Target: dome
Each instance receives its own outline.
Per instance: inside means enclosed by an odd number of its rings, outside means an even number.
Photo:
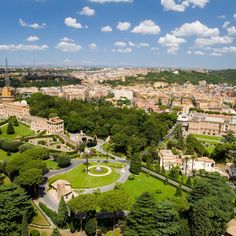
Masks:
[[[27,101],[26,100],[22,100],[21,103],[21,104],[26,105],[27,105]]]

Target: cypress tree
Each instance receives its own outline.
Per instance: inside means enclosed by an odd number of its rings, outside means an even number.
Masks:
[[[175,196],[180,197],[182,197],[182,186],[180,183],[178,187],[176,190]]]
[[[27,215],[25,211],[23,214],[22,223],[22,225],[21,236],[28,236],[29,235],[28,232],[28,228]]]
[[[68,213],[68,209],[63,196],[62,198],[61,196],[61,199],[59,205],[57,220],[59,226],[63,228],[66,226],[69,216]]]
[[[15,118],[14,121],[14,126],[19,126],[19,124],[17,118]]]
[[[88,236],[94,236],[96,234],[97,224],[97,220],[96,218],[92,218],[88,220],[85,225],[85,230]]]
[[[130,165],[130,171],[133,175],[134,174],[138,175],[140,173],[141,169],[141,160],[138,154],[135,154],[132,158]]]
[[[8,122],[7,133],[7,134],[11,134],[9,135],[14,134],[15,134],[15,132],[12,122]]]

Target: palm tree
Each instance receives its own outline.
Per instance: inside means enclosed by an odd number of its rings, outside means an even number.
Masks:
[[[192,172],[193,174],[194,166],[194,162],[197,157],[197,155],[195,151],[194,154],[192,156]]]
[[[184,159],[185,168],[184,166],[185,173],[185,176],[187,176],[187,170],[188,166],[189,156],[185,156]]]

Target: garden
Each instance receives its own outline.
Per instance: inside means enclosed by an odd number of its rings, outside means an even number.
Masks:
[[[109,167],[106,163],[102,163],[102,165],[107,166],[112,170],[110,174],[109,175],[93,176],[88,174],[87,175],[85,171],[86,169],[86,165],[82,164],[76,167],[70,171],[63,174],[57,175],[49,179],[49,184],[50,184],[59,179],[62,179],[67,181],[71,183],[73,189],[86,188],[95,188],[108,185],[113,183],[117,181],[119,179],[120,175],[118,169],[119,166],[120,168],[120,164],[118,167]],[[98,163],[91,162],[93,163],[89,163],[89,167],[98,165],[96,164]]]

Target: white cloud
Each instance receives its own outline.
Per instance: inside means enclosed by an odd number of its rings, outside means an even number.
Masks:
[[[164,37],[160,37],[158,41],[158,43],[162,45],[162,46],[169,47],[169,50],[168,48],[167,53],[171,54],[176,55],[178,50],[179,50],[179,45],[186,42],[186,40],[182,38],[178,38],[174,35],[169,34],[167,33]]]
[[[218,15],[217,18],[222,19],[226,19],[226,16],[224,15]]]
[[[219,34],[219,29],[217,28],[209,28],[205,25],[198,21],[196,21],[191,23],[187,23],[183,24],[180,28],[177,28],[173,31],[172,32],[174,35],[179,36],[185,37],[186,36],[194,36],[205,37],[218,36]]]
[[[56,47],[58,49],[64,52],[78,52],[83,48],[78,44],[67,42],[63,42],[65,41],[58,43]]]
[[[142,47],[148,47],[151,46],[147,43],[141,43],[137,46]]]
[[[95,10],[90,8],[90,7],[87,6],[83,8],[82,9],[80,13],[80,15],[93,16],[95,14]]]
[[[90,2],[97,3],[102,3],[100,4],[105,3],[131,3],[134,1],[132,0],[89,0]]]
[[[205,5],[210,1],[208,0],[178,0],[176,4],[176,1],[174,0],[161,0],[161,4],[164,8],[166,10],[176,11],[180,12],[184,12],[186,9],[188,7],[193,6],[191,7],[196,7],[196,6],[201,8],[205,7]]]
[[[126,47],[127,45],[127,43],[123,42],[116,42],[115,41],[114,46],[119,47]]]
[[[236,21],[236,12],[233,16]]]
[[[26,41],[31,42],[35,42],[39,40],[39,37],[35,36],[29,36],[26,40]]]
[[[42,29],[46,27],[46,23],[42,23],[42,24],[35,23],[29,24],[24,21],[20,18],[19,20],[19,24],[23,27],[27,27],[35,29]]]
[[[159,50],[159,48],[155,47],[151,47],[153,48],[150,48],[151,51],[158,52]]]
[[[66,37],[63,38],[59,40],[61,41],[68,42],[74,42],[74,40],[70,38]]]
[[[19,45],[12,44],[8,45],[6,44],[4,45],[0,45],[0,51],[4,50],[5,51],[43,51],[49,48],[48,45],[31,45],[17,44]]]
[[[138,26],[134,27],[132,31],[130,32],[134,33],[137,33],[151,35],[156,35],[160,33],[160,27],[157,25],[151,20],[145,20],[141,22],[140,23]]]
[[[201,56],[205,55],[205,53],[201,51],[194,51],[192,52],[194,55]]]
[[[217,57],[222,56],[224,55],[221,53],[213,52],[209,55],[214,56],[219,56]]]
[[[197,38],[195,41],[195,43],[197,47],[201,47],[210,46],[218,44],[231,44],[233,42],[233,38],[228,36],[215,36],[217,37],[203,38]]]
[[[236,36],[236,27],[234,26],[227,28],[227,31],[230,36]]]
[[[112,52],[125,53],[132,53],[132,49],[131,48],[127,48],[123,49],[124,48],[120,48],[116,49],[112,49]]]
[[[97,50],[97,45],[95,43],[91,43],[89,46],[90,49],[93,50]]]
[[[113,31],[111,27],[108,25],[101,28],[102,33],[103,32],[112,32]]]
[[[79,22],[78,23],[76,19],[71,17],[67,17],[67,19],[66,17],[64,21],[65,25],[67,25],[68,27],[72,27],[78,29],[84,28],[83,27]]]
[[[128,42],[129,46],[136,47],[136,44],[130,41]]]
[[[235,46],[232,46],[228,47],[218,48],[214,48],[211,50],[215,53],[222,54],[232,53],[236,53],[236,47]]]
[[[222,27],[225,28],[229,28],[227,27],[231,24],[229,23],[231,22],[228,21],[224,22],[224,23]]]
[[[67,57],[64,61],[64,63],[71,63],[73,62],[69,59]]]
[[[186,42],[186,40],[182,38],[178,38],[174,35],[168,34],[168,33],[164,36],[166,37],[160,37],[158,41],[160,45],[161,44],[163,46],[169,47],[173,47],[180,46],[178,45]]]
[[[128,30],[131,26],[131,23],[127,22],[118,22],[117,27],[117,29],[121,30],[119,31],[124,31]]]

